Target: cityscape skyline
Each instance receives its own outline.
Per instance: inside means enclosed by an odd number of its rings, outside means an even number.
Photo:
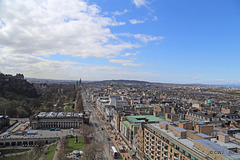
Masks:
[[[238,74],[240,66],[238,62],[240,48],[238,43],[240,39],[240,13],[238,9],[240,4],[237,0],[231,1],[216,0],[210,1],[171,1],[163,0],[159,1],[153,0],[118,0],[112,1],[108,0],[100,1],[92,0],[88,1],[80,0],[72,0],[67,3],[60,1],[26,1],[22,3],[18,1],[4,1],[0,1],[0,71],[8,74],[22,73],[27,77],[34,78],[53,79],[76,80],[80,77],[85,80],[130,79],[164,83],[190,83],[213,84],[240,84],[240,75]]]

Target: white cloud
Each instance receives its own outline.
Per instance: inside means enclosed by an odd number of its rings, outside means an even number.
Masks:
[[[124,13],[130,12],[126,9],[123,9],[125,10],[121,12],[117,11],[113,12],[113,15],[119,15],[117,16],[121,15],[126,14]]]
[[[124,63],[121,65],[126,66],[131,66],[138,67],[144,65],[139,63],[135,63],[129,62],[131,63]]]
[[[127,23],[123,22],[116,22],[111,25],[113,26],[118,26],[125,25]]]
[[[153,16],[153,19],[151,20],[155,21],[159,19],[158,18],[157,16]]]
[[[144,23],[144,22],[145,21],[141,20],[131,19],[133,20],[129,20],[131,24],[135,24]]]
[[[62,79],[79,79],[79,76],[88,80],[115,79],[121,78],[124,79],[140,79],[144,80],[144,77],[152,77],[157,76],[150,73],[142,73],[123,67],[102,66],[87,64],[83,64],[70,61],[65,61],[47,60],[46,57],[59,53],[59,55],[67,55],[70,57],[81,57],[85,58],[92,57],[115,58],[120,55],[125,49],[134,49],[140,47],[140,44],[135,44],[121,40],[116,34],[112,33],[110,27],[122,25],[126,23],[116,21],[114,17],[110,18],[105,15],[97,5],[89,5],[85,0],[75,0],[63,1],[59,0],[43,1],[26,0],[23,2],[16,0],[2,0],[0,7],[0,68],[3,73],[8,73],[13,74],[18,73],[22,73],[27,77]],[[144,42],[149,41],[153,41],[154,37],[146,35],[142,35],[145,39],[135,35],[129,34],[131,37]],[[134,63],[133,59],[122,63],[122,66],[140,66],[143,64]],[[131,53],[123,55],[130,57]]]
[[[140,40],[146,43],[150,41],[155,41],[164,39],[164,37],[160,36],[153,36],[141,34],[137,34],[133,35],[135,38]]]
[[[154,36],[143,34],[135,34],[125,33],[116,34],[119,36],[132,37],[145,43],[152,41],[158,41],[163,39],[166,37],[160,36]],[[140,47],[139,45],[138,47]]]
[[[149,2],[146,0],[133,0],[133,2],[137,7],[146,6]]]
[[[126,53],[120,56],[126,57],[129,56],[136,56],[138,54],[136,53]]]
[[[131,60],[117,59],[113,59],[109,60],[109,62],[114,63],[128,63],[133,62]]]
[[[1,72],[15,75],[17,73],[23,73],[27,77],[41,78],[58,79],[75,80],[80,78],[87,80],[92,80],[115,79],[133,79],[146,80],[146,77],[154,77],[153,73],[141,72],[136,71],[123,67],[104,66],[85,64],[77,63],[75,62],[65,61],[47,60],[42,58],[36,57],[32,55],[22,54],[8,55],[10,54],[1,53],[0,49],[0,64]],[[127,61],[125,62],[130,64],[127,65],[131,65],[131,62]],[[137,64],[132,64],[135,65]]]
[[[133,44],[119,40],[115,35],[111,33],[109,26],[115,26],[124,25],[126,22],[118,22],[113,18],[106,17],[102,16],[100,8],[96,5],[90,5],[83,0],[75,0],[63,1],[59,0],[43,1],[39,1],[27,0],[23,2],[16,0],[9,1],[5,0],[1,1],[0,10],[0,20],[1,24],[0,33],[0,46],[4,46],[4,53],[14,53],[40,55],[48,56],[58,53],[79,57],[104,57],[112,55],[118,55],[122,51],[126,49],[132,49],[138,46]]]
[[[138,63],[134,63],[134,61],[132,60],[118,59],[113,59],[109,60],[109,62],[114,63],[118,63],[123,65],[124,66],[142,66],[143,64]]]

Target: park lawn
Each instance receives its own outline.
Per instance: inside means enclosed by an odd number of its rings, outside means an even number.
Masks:
[[[23,152],[31,150],[29,149],[0,149],[0,152],[3,154],[9,154]]]
[[[75,142],[76,138],[69,138],[68,141],[68,145],[66,149],[67,154],[70,153],[75,150],[82,150],[83,148],[83,137],[78,137],[78,142],[80,142],[75,144]]]
[[[52,160],[55,152],[56,150],[57,144],[53,144],[55,145],[51,145],[48,150],[46,157],[45,155],[45,160]]]

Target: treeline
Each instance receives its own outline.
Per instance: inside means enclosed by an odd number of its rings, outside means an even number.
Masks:
[[[13,100],[24,98],[34,98],[38,97],[38,95],[35,87],[24,79],[24,75],[20,74],[15,75],[17,76],[7,75],[0,73],[0,96],[7,99],[15,99]]]
[[[15,76],[9,75],[5,75],[0,72],[0,115],[5,113],[10,117],[29,117],[34,114],[43,111],[64,111],[64,103],[69,102],[74,103],[76,96],[76,92],[75,88],[74,83],[70,84],[54,84],[34,85],[25,80],[23,74],[18,74]]]
[[[11,117],[28,117],[32,114],[32,109],[31,109],[34,105],[34,100],[38,98],[39,96],[35,87],[24,79],[24,76],[21,74],[17,74],[14,76],[1,73],[0,74],[0,114],[6,114]]]

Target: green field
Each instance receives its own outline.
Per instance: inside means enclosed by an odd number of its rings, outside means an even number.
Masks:
[[[45,160],[52,160],[55,152],[56,150],[57,144],[53,144],[55,145],[51,145],[48,150],[46,157],[45,155]]]
[[[74,143],[76,138],[69,138],[68,141],[68,145],[66,149],[66,152],[67,154],[70,153],[75,150],[82,150],[83,148],[83,138],[82,137],[78,137],[78,142],[80,142],[76,144]]]

